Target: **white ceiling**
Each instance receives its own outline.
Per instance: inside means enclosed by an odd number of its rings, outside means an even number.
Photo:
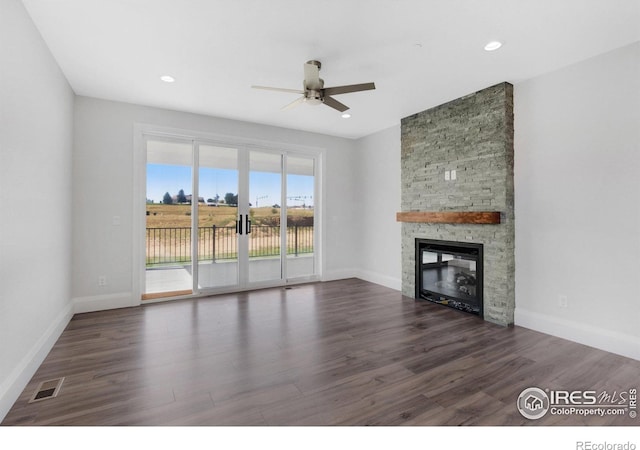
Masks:
[[[354,138],[363,136],[398,124],[402,118],[503,81],[516,83],[640,40],[640,0],[314,0],[22,0],[76,94]],[[352,119],[342,119],[338,112],[328,107],[304,105],[286,112],[279,109],[296,98],[296,94],[254,90],[251,84],[301,89],[304,63],[311,59],[321,60],[325,87],[374,81],[377,90],[335,96],[351,108]],[[501,49],[490,54],[482,49],[491,39],[505,42]],[[177,80],[169,85],[158,78],[168,73]]]

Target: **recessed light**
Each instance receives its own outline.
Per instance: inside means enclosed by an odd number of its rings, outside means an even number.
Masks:
[[[498,41],[490,41],[492,42],[487,43],[484,48],[487,51],[494,51],[498,49],[502,46],[502,43]]]
[[[160,79],[164,82],[168,83],[172,83],[175,82],[175,78],[171,76],[167,75],[163,75],[165,76],[161,76]]]
[[[343,113],[341,116],[342,118],[347,119],[351,117],[351,114],[347,113]]]

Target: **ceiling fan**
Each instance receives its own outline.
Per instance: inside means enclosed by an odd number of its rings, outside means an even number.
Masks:
[[[315,105],[322,103],[335,109],[341,112],[348,111],[349,107],[331,97],[331,95],[335,95],[348,93],[375,89],[375,85],[373,82],[360,84],[348,85],[324,88],[324,80],[319,77],[319,71],[321,67],[321,63],[315,60],[311,60],[304,64],[304,71],[303,90],[288,89],[262,86],[252,86],[252,88],[283,92],[294,93],[303,95],[281,109],[289,109],[304,103]]]

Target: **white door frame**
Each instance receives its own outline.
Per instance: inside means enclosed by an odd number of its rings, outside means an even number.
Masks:
[[[145,275],[146,209],[146,138],[158,138],[170,140],[191,141],[194,149],[194,163],[197,163],[197,149],[199,145],[204,144],[236,148],[248,158],[249,150],[282,154],[284,158],[282,177],[283,182],[282,197],[286,200],[286,157],[290,155],[314,159],[314,275],[292,279],[286,278],[286,247],[282,256],[282,261],[285,277],[275,282],[248,283],[248,280],[239,279],[239,286],[227,288],[197,289],[197,268],[193,269],[194,289],[191,297],[256,289],[266,287],[315,281],[322,279],[322,242],[323,206],[322,191],[325,150],[321,148],[217,134],[147,124],[135,123],[134,128],[134,144],[133,171],[134,175],[133,230],[133,265],[132,290],[135,298],[140,299],[144,291]],[[192,194],[197,200],[198,190],[198,171],[194,170]],[[281,223],[286,223],[286,201],[281,209]],[[192,217],[192,230],[198,224],[197,207]],[[145,300],[145,303],[170,300],[171,297],[154,300]],[[281,233],[286,234],[286,226],[281,228]],[[195,247],[197,240],[193,239],[192,246]]]

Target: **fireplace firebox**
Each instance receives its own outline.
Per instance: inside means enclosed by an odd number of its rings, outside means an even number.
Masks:
[[[483,317],[483,244],[423,239],[416,238],[415,243],[416,259],[416,299],[426,300],[474,314]]]

